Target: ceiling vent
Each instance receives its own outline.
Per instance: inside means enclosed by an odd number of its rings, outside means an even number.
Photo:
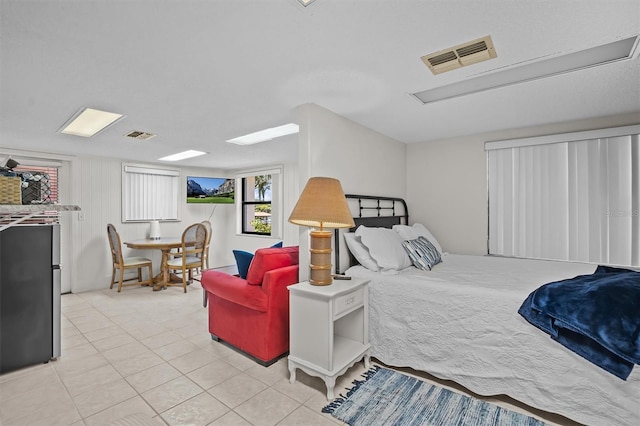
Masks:
[[[147,140],[157,135],[151,133],[139,131],[134,130],[126,134],[127,137],[133,138],[139,140]]]
[[[466,43],[421,57],[422,61],[424,62],[434,75],[449,71],[466,66],[491,59],[496,57],[496,53],[490,36],[486,36]]]
[[[449,84],[410,94],[423,104],[442,100],[526,82],[611,63],[636,58],[640,49],[640,34],[627,38],[579,51],[557,55],[508,68],[503,68],[493,72],[480,75]]]

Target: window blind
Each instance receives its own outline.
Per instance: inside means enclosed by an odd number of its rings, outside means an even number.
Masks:
[[[179,180],[180,174],[178,170],[166,169],[124,164],[122,178],[122,218],[123,222],[131,221],[178,220]]]
[[[634,130],[636,134],[620,135],[610,131],[606,133],[611,136],[576,141],[568,134],[570,141],[528,144],[518,143],[514,146],[488,145],[489,217],[489,253],[508,256],[588,262],[627,266],[640,266],[640,136],[640,125],[625,129]],[[598,136],[598,133],[582,132],[587,136]]]

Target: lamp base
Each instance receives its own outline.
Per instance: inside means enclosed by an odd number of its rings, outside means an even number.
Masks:
[[[310,232],[310,284],[320,286],[332,284],[333,280],[331,272],[331,257],[332,249],[331,247],[332,231],[317,231],[315,230]]]

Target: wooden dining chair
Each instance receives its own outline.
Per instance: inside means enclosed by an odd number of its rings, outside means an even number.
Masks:
[[[107,224],[108,238],[112,256],[112,276],[110,286],[111,290],[114,284],[118,283],[117,291],[120,292],[123,286],[128,286],[139,285],[146,286],[153,285],[152,263],[151,259],[140,257],[123,257],[120,237],[113,224]],[[124,279],[125,271],[137,269],[137,278],[132,278]],[[148,268],[148,279],[143,281],[143,268]]]
[[[209,269],[209,251],[212,234],[212,225],[210,221],[206,220],[201,222],[205,227],[207,232],[205,244],[203,253],[205,269]],[[203,272],[202,270],[199,272]]]
[[[204,256],[203,254],[207,236],[206,227],[201,223],[195,223],[186,228],[182,235],[180,252],[176,253],[168,253],[169,258],[166,263],[166,267],[164,270],[164,281],[167,286],[182,286],[185,293],[187,292],[187,283],[193,279],[193,270],[198,269],[202,270],[204,267]],[[175,271],[181,273],[181,282],[170,282],[170,271]]]

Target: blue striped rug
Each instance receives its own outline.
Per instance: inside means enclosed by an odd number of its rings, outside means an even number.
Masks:
[[[364,374],[365,379],[361,381],[354,381],[354,387],[348,391],[346,396],[341,396],[321,410],[352,426],[392,425],[465,426],[543,426],[547,424],[536,419],[477,399],[435,386],[421,380],[382,367],[374,366]]]

